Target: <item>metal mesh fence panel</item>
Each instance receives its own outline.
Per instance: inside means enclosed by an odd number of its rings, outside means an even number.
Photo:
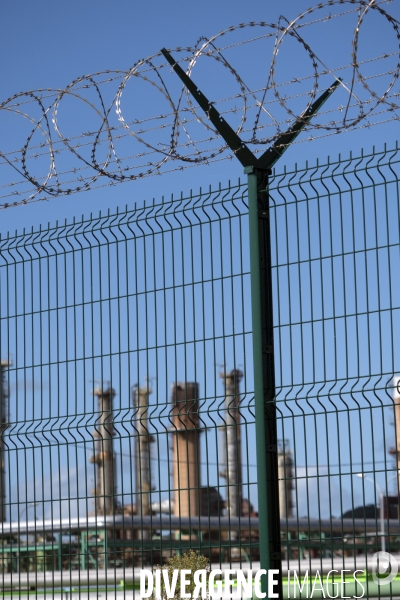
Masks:
[[[62,588],[133,584],[141,567],[161,563],[173,554],[193,547],[215,562],[258,559],[257,503],[252,378],[251,321],[248,244],[248,223],[245,188],[237,185],[225,189],[137,206],[132,209],[16,235],[1,241],[0,287],[1,350],[4,374],[2,448],[3,463],[2,534],[3,589],[45,588],[61,593]]]
[[[257,495],[248,207],[247,186],[239,184],[168,200],[141,203],[117,212],[50,226],[0,239],[0,254],[1,460],[0,494],[2,590],[5,597],[13,592],[62,596],[64,589],[73,597],[93,592],[131,597],[139,571],[192,548],[209,558],[213,566],[258,567],[260,561],[258,515],[264,508]],[[399,153],[396,149],[273,174],[269,186],[272,250],[274,337],[278,447],[270,450],[277,453],[283,575],[319,571],[323,579],[331,569],[366,570],[377,550],[399,551],[400,352],[396,340],[400,322],[400,298],[397,283],[400,264]],[[364,585],[370,597],[384,592],[366,577]],[[396,580],[386,588],[386,595],[396,595]]]
[[[331,569],[338,569],[336,581],[340,581],[341,570],[372,572],[373,554],[381,550],[399,553],[399,437],[398,389],[400,362],[398,338],[400,311],[397,280],[400,266],[399,241],[399,153],[396,149],[334,161],[299,170],[294,169],[274,178],[271,188],[271,208],[274,261],[273,269],[278,426],[281,443],[280,470],[280,501],[282,544],[284,549],[283,568],[327,574]],[[366,576],[363,583],[367,597],[398,594],[398,582],[379,587]]]

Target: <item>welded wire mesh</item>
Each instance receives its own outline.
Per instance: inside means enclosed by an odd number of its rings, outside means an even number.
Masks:
[[[140,205],[118,212],[24,233],[1,240],[1,355],[11,363],[4,370],[9,409],[3,434],[5,491],[2,548],[4,584],[24,587],[28,570],[30,586],[41,571],[60,571],[53,585],[88,580],[87,571],[101,572],[119,569],[119,579],[132,582],[140,567],[160,562],[174,553],[193,546],[214,561],[257,558],[258,542],[254,518],[257,502],[252,380],[251,319],[246,188],[239,184],[215,191]]]
[[[392,151],[375,152],[342,158],[302,169],[295,168],[274,177],[271,193],[271,207],[274,262],[273,274],[274,282],[275,348],[279,437],[283,440],[280,466],[281,524],[286,567],[319,569],[326,574],[329,569],[366,569],[366,558],[383,549],[395,554],[399,552],[399,450],[398,379],[400,357],[397,336],[400,314],[398,291],[399,256],[399,153],[397,148]],[[385,594],[397,594],[396,580]],[[379,595],[376,587],[365,592],[371,596]]]
[[[1,426],[2,475],[0,481],[2,591],[35,589],[59,594],[62,588],[127,591],[142,567],[159,563],[174,554],[193,547],[210,558],[213,565],[259,565],[258,512],[265,508],[257,498],[247,186],[241,183],[186,196],[143,203],[119,211],[16,234],[0,239],[0,353],[3,376]],[[270,180],[276,383],[279,441],[278,453],[283,575],[290,569],[361,568],[384,541],[389,552],[399,552],[398,488],[397,391],[400,357],[396,342],[400,307],[396,283],[400,264],[399,201],[399,150],[393,149],[275,173]],[[382,535],[379,506],[383,506],[386,535]]]

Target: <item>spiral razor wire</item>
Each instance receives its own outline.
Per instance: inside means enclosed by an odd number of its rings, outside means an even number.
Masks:
[[[399,118],[400,31],[398,21],[385,10],[379,2],[360,0],[330,0],[307,10],[291,21],[281,16],[277,23],[252,22],[230,27],[209,39],[201,38],[195,46],[171,50],[174,57],[201,87],[206,80],[204,92],[208,95],[212,87],[213,103],[224,117],[229,119],[236,131],[255,153],[264,151],[294,120],[301,119],[318,94],[340,79],[340,87],[329,102],[305,128],[308,133],[298,143],[361,127],[369,127]],[[105,71],[79,77],[62,89],[42,89],[17,93],[0,104],[0,120],[6,116],[6,126],[13,128],[12,139],[21,136],[22,146],[12,149],[0,148],[0,208],[6,208],[171,171],[232,158],[232,154],[216,131],[182,86],[159,51],[156,55],[137,61],[128,71]],[[328,49],[328,59],[308,41],[316,30],[320,39],[325,39],[324,31],[331,23],[341,35],[340,48]],[[386,47],[382,52],[368,46],[367,50],[361,38],[362,27],[388,27]],[[279,71],[290,51],[297,76],[283,80]],[[258,67],[249,75],[243,59],[245,51],[255,53]],[[346,26],[352,34],[351,52],[344,64],[336,62],[344,56],[343,46],[350,47],[341,26]],[[219,89],[232,91],[229,95],[218,97]],[[161,100],[166,108],[160,113]],[[154,102],[152,92],[159,96]],[[218,85],[219,78],[225,85]]]

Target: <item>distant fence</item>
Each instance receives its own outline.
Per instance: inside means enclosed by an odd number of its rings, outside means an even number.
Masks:
[[[194,547],[215,563],[260,561],[258,513],[263,510],[257,492],[250,270],[247,186],[240,183],[187,196],[131,205],[124,210],[21,233],[0,240],[0,353],[3,377],[1,412],[1,489],[3,590],[27,586],[25,572],[65,571],[65,582],[75,571],[121,569],[134,574],[142,566],[162,562],[172,554]],[[380,550],[383,536],[387,550],[398,551],[398,486],[400,409],[395,408],[400,360],[400,292],[399,150],[395,149],[273,174],[269,185],[273,268],[274,338],[278,447],[269,450],[277,453],[283,564],[348,559]]]

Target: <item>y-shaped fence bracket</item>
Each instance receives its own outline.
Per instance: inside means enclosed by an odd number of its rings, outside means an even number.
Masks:
[[[269,203],[268,178],[272,167],[342,81],[338,78],[296,121],[292,127],[278,137],[274,144],[258,158],[251,151],[190,78],[176,62],[166,49],[161,49],[162,53],[245,169],[248,179],[252,313],[256,440],[258,496],[260,567],[265,570],[276,569],[281,573],[281,548],[277,449],[278,445],[275,394],[275,379],[273,325],[273,309],[270,214]],[[262,590],[268,594],[267,578],[263,576],[262,581]],[[284,597],[280,578],[279,598]]]

